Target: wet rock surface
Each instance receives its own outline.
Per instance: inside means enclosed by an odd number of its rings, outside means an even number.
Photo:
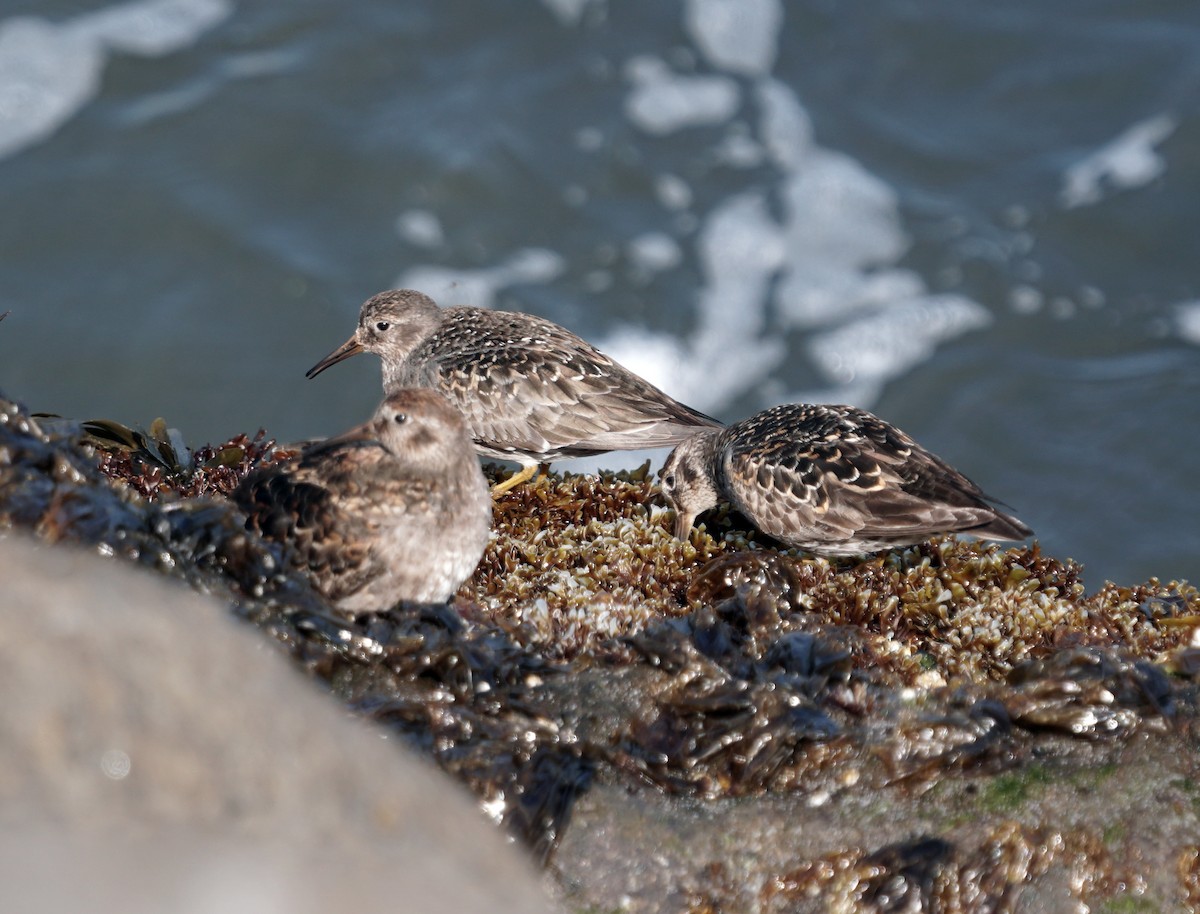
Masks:
[[[266,439],[240,437],[181,461],[164,428],[124,437],[119,426],[46,430],[13,403],[0,408],[0,525],[29,528],[45,539],[77,541],[137,561],[228,599],[360,715],[392,730],[470,787],[485,808],[546,864],[566,907],[583,910],[796,911],[1049,911],[1091,908],[1170,910],[1200,904],[1200,805],[1195,674],[1200,668],[1200,596],[1180,581],[1085,589],[1079,566],[1027,549],[945,539],[864,561],[831,562],[778,550],[729,514],[719,514],[685,543],[674,539],[648,473],[546,479],[514,490],[496,503],[496,532],[480,567],[450,608],[404,607],[350,621],[332,612],[288,566],[284,554],[245,531],[224,494],[252,465],[273,455]]]

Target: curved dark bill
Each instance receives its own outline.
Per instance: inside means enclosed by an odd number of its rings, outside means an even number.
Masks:
[[[351,337],[348,341],[333,351],[306,372],[306,378],[311,379],[329,367],[364,351],[362,346],[357,342],[356,338]]]
[[[348,447],[372,445],[380,445],[374,422],[369,422],[355,427],[335,436],[310,443],[302,450],[305,457],[311,457]]]
[[[676,513],[674,529],[674,536],[678,539],[684,541],[688,540],[695,516],[677,510]]]

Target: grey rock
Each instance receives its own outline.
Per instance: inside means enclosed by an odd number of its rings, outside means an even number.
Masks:
[[[482,816],[461,788],[379,732],[349,717],[256,632],[233,619],[220,603],[83,551],[38,545],[10,533],[0,540],[0,695],[0,872],[7,910],[149,912],[374,910],[528,912],[551,910],[530,864]]]

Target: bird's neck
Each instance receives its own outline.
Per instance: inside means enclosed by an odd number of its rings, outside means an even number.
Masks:
[[[706,502],[712,507],[716,506],[721,499],[720,488],[726,485],[724,461],[721,454],[720,441],[721,429],[715,429],[702,432],[697,435],[703,443],[702,460],[707,472],[703,483]]]
[[[416,386],[412,362],[408,357],[397,359],[385,359],[382,366],[384,387],[387,391]]]

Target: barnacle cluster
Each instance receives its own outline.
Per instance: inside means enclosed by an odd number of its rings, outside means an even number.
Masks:
[[[1047,872],[1054,864],[1074,867],[1073,878],[1079,882],[1104,885],[1111,889],[1119,880],[1123,867],[1115,864],[1103,843],[1087,837],[1025,827],[1009,822],[996,827],[975,847],[966,849],[936,838],[925,838],[886,846],[870,852],[858,848],[831,854],[776,877],[762,890],[762,912],[795,912],[796,902],[819,891],[824,899],[831,902],[830,910],[906,910],[933,912],[1012,910],[1023,885]],[[982,886],[978,874],[989,871],[989,879]],[[1131,885],[1137,886],[1137,875],[1130,874]]]
[[[887,671],[893,684],[932,687],[962,676],[977,680],[1003,680],[1016,665],[1068,646],[1123,646],[1138,656],[1177,668],[1196,661],[1189,640],[1200,604],[1196,589],[1187,583],[1150,581],[1132,588],[1106,583],[1094,593],[1086,593],[1079,564],[1043,555],[1038,545],[1013,548],[950,536],[864,560],[833,561],[773,547],[736,515],[723,511],[683,542],[671,536],[670,514],[658,504],[648,464],[633,472],[592,476],[545,476],[502,497],[496,503],[495,534],[475,576],[460,592],[521,641],[553,657],[568,657],[611,646],[611,638],[638,633],[654,622],[731,600],[745,602],[752,616],[766,614],[768,634],[794,626],[852,626],[870,652],[874,669]]]
[[[465,584],[459,595],[478,604],[499,624],[520,630],[522,640],[551,656],[569,658],[621,636],[638,631],[655,618],[679,614],[686,605],[687,585],[698,567],[724,551],[725,546],[708,539],[697,546],[673,538],[663,508],[654,503],[654,484],[647,464],[634,472],[593,476],[542,476],[536,482],[517,487],[498,499],[494,507],[494,535],[473,579]]]
[[[560,872],[565,898],[577,907],[693,910],[1010,911],[1023,890],[1095,905],[1137,889],[1167,907],[1200,901],[1200,851],[1179,835],[1193,834],[1200,804],[1196,675],[1200,668],[1200,593],[1181,581],[1085,589],[1080,566],[1044,555],[1036,546],[1006,548],[949,537],[863,561],[829,561],[775,548],[731,513],[717,512],[684,543],[673,538],[647,466],[631,473],[543,477],[496,500],[493,541],[451,608],[405,606],[352,620],[337,616],[288,565],[278,547],[248,532],[225,495],[252,466],[281,456],[262,433],[184,455],[162,424],[145,433],[99,423],[56,430],[0,397],[0,523],[124,556],[226,597],[360,714],[393,729],[468,785],[488,810]],[[635,828],[612,848],[611,871],[675,854],[682,874],[664,889],[660,877],[642,879],[643,894],[586,882],[600,851],[587,843],[610,787],[668,810],[679,837],[648,848]],[[752,809],[735,829],[709,841],[716,811],[742,809]],[[1122,775],[1128,765],[1150,789],[1127,798]],[[1151,860],[1164,841],[1171,859]]]

